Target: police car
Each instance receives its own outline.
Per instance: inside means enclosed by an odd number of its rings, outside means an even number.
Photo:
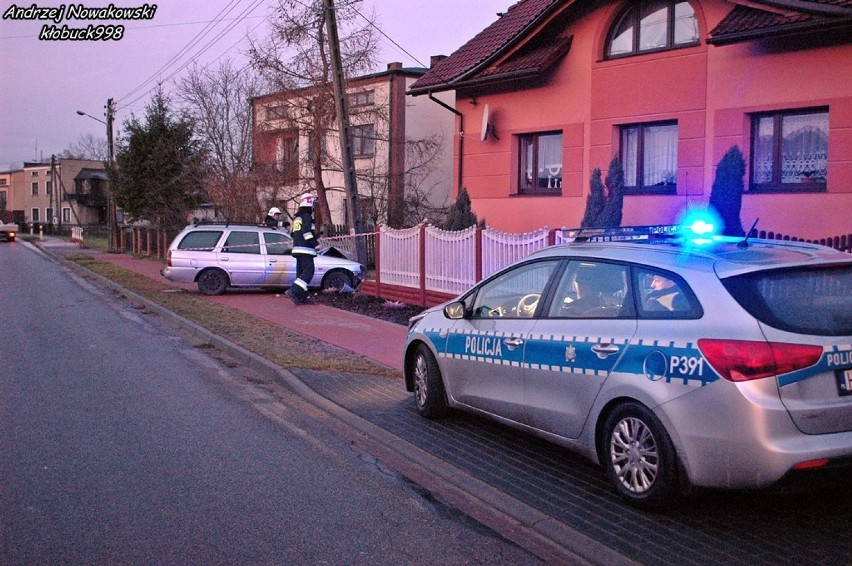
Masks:
[[[231,287],[252,288],[289,287],[296,278],[296,261],[292,254],[293,240],[285,231],[258,225],[230,223],[198,223],[186,227],[174,238],[168,250],[166,266],[160,273],[170,281],[181,283],[197,283],[199,291],[206,295],[219,295]],[[362,265],[345,257],[333,248],[321,248],[315,259],[315,274],[308,286],[325,289],[357,288],[362,281],[365,271]]]
[[[576,450],[602,466],[618,494],[637,507],[656,507],[670,502],[690,488],[757,488],[774,484],[788,476],[852,463],[852,255],[825,247],[804,243],[711,236],[702,223],[698,235],[678,227],[650,227],[604,231],[570,231],[576,241],[543,249],[483,281],[453,301],[412,317],[404,356],[405,383],[423,417],[440,418],[450,407],[478,413]]]

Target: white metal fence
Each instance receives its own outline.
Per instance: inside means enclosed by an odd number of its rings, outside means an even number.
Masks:
[[[477,230],[475,226],[461,231],[447,231],[428,225],[422,235],[425,239],[425,289],[456,295],[464,291],[476,280],[476,236]]]
[[[535,231],[521,234],[509,233],[487,228],[482,231],[482,278],[486,278],[495,273],[504,267],[511,264],[548,245],[550,231],[546,226]]]
[[[416,227],[398,230],[382,227],[379,233],[379,251],[376,266],[376,277],[381,283],[414,288],[423,288],[428,291],[452,295],[459,294],[481,279],[490,275],[537,250],[547,246],[551,238],[551,231],[546,227],[528,233],[512,234],[488,228],[482,229],[474,227],[459,231],[446,231],[430,225],[421,225]]]
[[[384,227],[380,228],[378,261],[376,267],[377,272],[376,277],[384,283],[416,288],[420,286],[420,237],[421,227],[417,226],[409,229],[395,230]]]

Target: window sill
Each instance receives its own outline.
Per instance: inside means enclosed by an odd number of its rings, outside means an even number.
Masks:
[[[811,193],[823,193],[827,192],[827,187],[824,185],[810,184],[803,184],[798,186],[766,187],[752,187],[743,192],[746,194],[788,194]]]
[[[515,197],[540,196],[562,196],[561,190],[552,190],[548,191],[538,190],[520,190],[508,196]]]
[[[637,188],[625,188],[624,193],[625,196],[666,195],[677,195],[677,189],[676,185],[666,185],[664,186],[645,187]]]

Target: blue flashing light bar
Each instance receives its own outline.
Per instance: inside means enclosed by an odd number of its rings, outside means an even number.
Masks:
[[[562,229],[563,238],[570,241],[618,241],[645,240],[667,238],[673,238],[684,234],[685,228],[677,225],[651,225],[647,226],[638,226],[607,228],[584,228]]]
[[[562,229],[562,235],[565,240],[578,242],[589,241],[627,241],[668,239],[679,238],[699,243],[699,239],[703,241],[711,241],[717,233],[717,228],[713,223],[701,218],[697,218],[688,223],[676,225],[656,225],[607,228],[584,228]]]

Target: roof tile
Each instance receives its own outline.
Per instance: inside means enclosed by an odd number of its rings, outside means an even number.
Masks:
[[[426,90],[430,87],[447,85],[464,76],[516,38],[520,36],[521,32],[555,4],[560,4],[564,0],[521,0],[508,9],[505,14],[445,59],[437,64],[411,86],[411,90]]]

